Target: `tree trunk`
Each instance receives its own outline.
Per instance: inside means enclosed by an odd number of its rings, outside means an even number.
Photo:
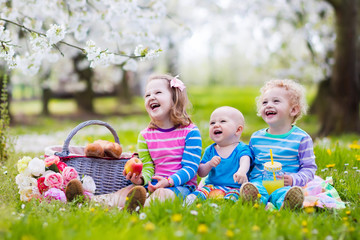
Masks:
[[[331,78],[327,84],[322,84],[319,91],[328,96],[323,100],[319,115],[321,123],[321,128],[319,132],[319,136],[326,136],[332,134],[336,134],[355,132],[360,133],[359,109],[360,99],[360,88],[356,54],[357,50],[357,0],[343,0],[337,5],[333,3],[335,11],[336,23],[336,33],[337,35],[333,69]],[[321,98],[320,94],[318,97]]]
[[[123,74],[122,79],[119,85],[118,84],[118,89],[117,93],[118,97],[120,103],[127,104],[131,104],[132,102],[132,96],[129,83],[133,80],[134,76],[134,73],[130,71],[123,71]]]
[[[5,76],[6,74],[6,80],[7,80],[6,84],[7,92],[7,97],[5,101],[4,102],[1,98],[0,101],[1,103],[6,102],[7,104],[7,112],[9,119],[10,117],[10,122],[14,121],[12,119],[12,117],[10,111],[11,96],[12,97],[11,91],[9,85],[10,87],[10,73],[7,72],[5,67],[1,67],[3,68],[0,68],[0,93],[4,92],[3,91]],[[4,116],[0,116],[0,119],[4,118],[2,117]]]
[[[48,88],[42,88],[42,110],[41,114],[45,116],[49,116],[50,114],[49,108],[49,104],[51,97],[52,93],[50,89]]]
[[[84,91],[75,93],[75,100],[77,104],[79,112],[87,113],[91,113],[92,115],[95,111],[94,110],[94,106],[93,102],[95,97],[94,94],[92,87],[92,83],[93,71],[90,67],[88,67],[84,69],[79,69],[78,66],[79,62],[80,62],[84,59],[84,55],[78,55],[74,58],[73,62],[74,64],[74,68],[79,77],[79,81],[85,81],[86,85],[86,87]]]
[[[166,55],[167,72],[173,76],[175,76],[179,74],[178,60],[179,58],[178,50],[178,46],[176,46],[176,42],[175,44],[170,38],[169,41],[169,48]],[[181,76],[180,77],[181,79]]]

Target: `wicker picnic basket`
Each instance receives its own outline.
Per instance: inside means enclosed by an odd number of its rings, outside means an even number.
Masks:
[[[122,173],[123,173],[124,166],[127,160],[137,154],[129,153],[122,153],[120,159],[87,157],[84,153],[84,147],[80,147],[70,146],[70,141],[78,131],[87,126],[92,125],[99,125],[104,126],[111,132],[114,137],[115,142],[120,144],[119,138],[116,132],[108,123],[97,120],[89,120],[81,123],[73,129],[67,137],[62,147],[62,152],[55,152],[61,150],[56,146],[51,147],[45,151],[45,155],[51,155],[51,151],[53,151],[55,155],[59,156],[61,161],[65,162],[67,165],[75,168],[80,176],[87,175],[92,177],[96,185],[95,195],[111,193],[131,184],[131,182],[124,177]]]

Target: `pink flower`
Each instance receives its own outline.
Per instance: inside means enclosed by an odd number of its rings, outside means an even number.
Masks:
[[[57,156],[53,155],[53,156],[46,157],[44,161],[45,162],[45,166],[48,167],[49,167],[54,164],[58,164],[60,162],[60,158]]]
[[[56,164],[56,165],[60,173],[62,173],[64,168],[67,167],[67,164],[63,162],[62,163],[61,161]]]
[[[45,192],[45,198],[49,200],[49,201],[54,200],[61,200],[59,201],[64,202],[68,201],[66,199],[65,193],[62,190],[55,188],[50,188],[49,190]]]
[[[60,173],[56,173],[52,172],[54,173],[50,173],[45,176],[44,184],[50,188],[61,188],[64,181],[62,175]]]
[[[40,193],[42,194],[42,193],[47,191],[49,188],[46,184],[45,186],[44,180],[45,182],[45,177],[41,177],[37,179],[37,185]]]
[[[90,200],[91,200],[91,199],[94,195],[94,194],[90,192],[85,190],[84,193],[84,195],[85,199]]]
[[[76,179],[78,176],[78,174],[76,170],[72,167],[65,167],[62,172],[62,174],[64,181],[64,183],[65,187],[68,183],[70,181],[73,179]]]

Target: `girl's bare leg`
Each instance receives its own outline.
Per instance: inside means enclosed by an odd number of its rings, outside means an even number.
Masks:
[[[116,207],[123,207],[125,206],[126,198],[131,189],[136,185],[131,184],[133,185],[130,185],[121,189],[114,193],[99,195],[92,197],[92,201],[107,205],[111,207],[115,206]]]
[[[161,202],[165,201],[167,199],[175,199],[176,196],[174,192],[168,189],[163,188],[159,188],[152,193],[149,198],[147,198],[144,206],[149,206],[153,200],[157,199]]]

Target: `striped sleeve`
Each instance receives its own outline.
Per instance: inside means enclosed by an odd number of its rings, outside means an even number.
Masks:
[[[139,157],[143,164],[143,168],[142,173],[144,180],[144,185],[147,185],[150,180],[151,182],[152,177],[154,174],[154,164],[150,155],[147,144],[144,138],[141,133],[140,133],[138,137],[137,146]]]
[[[300,143],[298,156],[299,158],[299,163],[300,167],[298,172],[291,175],[293,179],[293,186],[305,186],[309,181],[313,180],[316,170],[317,170],[317,166],[315,162],[315,157],[313,147],[313,143],[311,137],[307,135],[307,136],[302,139]]]
[[[200,134],[199,129],[195,126],[187,135],[185,139],[185,145],[181,163],[182,168],[172,175],[170,176],[173,180],[175,186],[183,185],[195,177],[197,173],[201,157],[202,143]]]

